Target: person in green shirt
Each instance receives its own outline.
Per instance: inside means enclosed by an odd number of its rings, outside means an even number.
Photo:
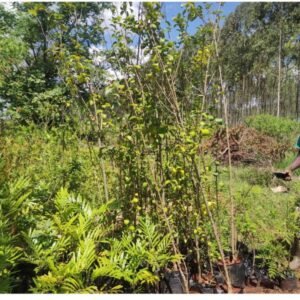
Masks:
[[[293,173],[296,169],[300,168],[300,135],[297,140],[295,145],[294,146],[295,150],[299,151],[298,152],[297,156],[294,160],[288,167],[286,170],[286,172],[290,178],[292,177]]]
[[[294,238],[293,252],[293,257],[292,261],[289,262],[289,266],[291,270],[295,270],[299,268],[300,268],[300,240],[299,235],[300,237],[299,233],[297,237],[297,234]],[[291,179],[293,173],[296,169],[300,168],[300,136],[299,136],[294,147],[298,152],[297,156],[287,169],[286,171],[288,175],[289,178]]]

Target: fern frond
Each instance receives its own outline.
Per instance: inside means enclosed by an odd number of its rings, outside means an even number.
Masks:
[[[83,282],[81,278],[76,278],[71,277],[64,279],[62,286],[62,291],[66,293],[73,293],[86,294],[90,294],[97,293],[98,291],[97,287],[93,285],[85,287]]]
[[[95,245],[93,240],[89,239],[84,239],[86,240],[80,241],[79,246],[76,253],[74,254],[69,262],[66,266],[66,270],[72,274],[78,274],[90,268],[91,265],[95,262],[96,258]]]
[[[121,293],[122,291],[123,286],[121,285],[117,285],[111,288],[107,288],[107,285],[105,284],[100,288],[99,292],[101,293],[112,294]]]
[[[55,206],[58,211],[64,211],[65,208],[68,203],[68,199],[70,196],[70,195],[67,189],[62,187],[57,193],[55,198],[54,201]]]
[[[99,264],[99,266],[94,269],[92,273],[92,279],[96,279],[100,277],[109,277],[117,279],[122,279],[124,275],[123,270],[123,269],[118,266],[118,261],[113,261],[109,259],[106,257],[101,257],[98,262]]]
[[[134,284],[132,285],[142,284],[147,283],[145,284],[150,284],[150,285],[154,284],[159,281],[159,277],[149,271],[150,270],[144,269],[140,269],[134,278],[132,283]]]

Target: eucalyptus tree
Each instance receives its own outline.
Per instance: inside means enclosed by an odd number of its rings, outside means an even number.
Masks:
[[[292,52],[288,45],[295,45],[295,36],[299,30],[299,5],[295,3],[242,3],[237,8],[235,12],[228,16],[223,27],[222,40],[223,40],[222,55],[226,73],[226,79],[232,95],[232,106],[237,114],[242,113],[241,117],[250,113],[268,112],[274,114],[293,114],[295,110],[294,99],[294,95],[296,88],[296,83],[292,73],[296,68],[292,58]],[[292,84],[292,88],[287,92],[286,87]]]

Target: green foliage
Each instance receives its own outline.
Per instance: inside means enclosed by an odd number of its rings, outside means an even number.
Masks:
[[[226,19],[222,29],[221,42],[222,64],[225,76],[232,92],[229,100],[234,108],[231,113],[235,123],[247,116],[261,113],[275,115],[277,108],[275,104],[279,99],[279,115],[299,119],[298,92],[298,80],[294,72],[299,69],[299,42],[295,42],[295,32],[299,32],[299,24],[297,20],[300,12],[297,3],[256,3],[241,3]],[[279,75],[279,60],[280,60],[282,68]]]
[[[8,185],[4,183],[0,185],[0,293],[4,293],[11,292],[15,284],[15,279],[16,273],[14,270],[22,254],[22,249],[20,246],[19,237],[20,230],[24,229],[24,219],[22,216],[26,209],[27,201],[30,194],[30,189],[29,180],[21,178],[20,179]]]
[[[47,208],[49,204],[48,198],[53,196],[63,184],[71,191],[76,193],[80,191],[83,197],[94,200],[102,198],[102,194],[97,194],[98,189],[99,171],[99,164],[95,163],[97,160],[97,153],[94,146],[90,147],[79,143],[78,137],[76,133],[72,132],[63,126],[57,129],[47,130],[41,129],[34,126],[28,127],[15,127],[7,130],[7,135],[0,137],[1,142],[0,149],[2,155],[3,171],[3,175],[6,180],[17,178],[22,175],[30,177],[35,186],[34,194],[42,203],[46,203]]]
[[[164,267],[179,269],[186,275],[185,255],[192,254],[203,271],[233,249],[230,240],[232,219],[236,224],[238,240],[259,253],[271,276],[281,273],[286,264],[288,248],[300,222],[293,208],[299,199],[297,183],[290,183],[290,194],[274,195],[268,190],[271,182],[269,169],[234,169],[234,189],[229,189],[229,170],[203,151],[206,142],[223,124],[224,105],[237,110],[244,117],[257,104],[242,99],[259,99],[259,92],[253,96],[253,90],[244,98],[249,82],[258,82],[263,87],[264,79],[273,73],[277,57],[276,24],[282,25],[283,39],[283,64],[297,59],[296,37],[285,45],[290,33],[276,4],[242,4],[220,29],[222,14],[210,5],[187,3],[171,24],[165,19],[161,3],[139,3],[137,18],[130,2],[115,6],[105,3],[14,3],[15,9],[9,12],[0,7],[0,127],[0,292],[66,293],[91,293],[144,292],[154,291]],[[299,126],[295,121],[260,114],[246,119],[248,125],[285,143],[293,138]],[[103,25],[104,14],[108,13],[113,15],[107,33]],[[190,22],[201,24],[193,35],[188,32]],[[284,12],[295,12],[293,5],[284,7]],[[177,30],[180,37],[175,41],[169,38]],[[233,122],[239,114],[235,113],[228,118]],[[267,38],[262,41],[262,33],[266,28]],[[110,33],[111,41],[102,47]],[[296,15],[286,20],[292,24]],[[188,290],[188,277],[184,281]],[[257,56],[263,62],[258,65]]]
[[[268,274],[271,279],[280,278],[285,278],[285,275],[288,269],[289,257],[289,252],[283,244],[276,242],[278,243],[271,243],[269,244],[261,250],[257,256],[257,258],[262,260],[262,262],[258,265],[261,267],[267,267],[268,269]]]
[[[256,251],[261,267],[267,267],[271,279],[282,275],[288,269],[289,253],[295,235],[298,231],[298,222],[299,216],[295,209],[298,197],[298,183],[288,183],[289,192],[276,194],[271,191],[270,187],[271,181],[267,185],[264,179],[256,178],[255,183],[250,179],[253,173],[248,173],[249,177],[245,179],[242,175],[248,170],[236,170],[235,175],[234,195],[236,202],[236,224],[239,235],[239,240],[243,242],[249,249]]]
[[[252,127],[261,132],[268,135],[276,138],[280,142],[284,142],[286,141],[291,142],[295,141],[300,130],[300,124],[296,121],[290,120],[292,119],[282,117],[278,118],[274,116],[268,115],[258,115],[256,116],[250,116],[245,119],[245,123],[250,127]]]
[[[141,289],[141,285],[147,284],[152,285],[159,281],[158,271],[169,263],[180,260],[180,256],[172,255],[169,254],[171,243],[170,235],[165,235],[159,232],[157,226],[152,223],[149,219],[139,219],[139,222],[135,231],[135,233],[125,233],[120,240],[112,239],[109,241],[110,247],[108,251],[106,251],[99,257],[98,262],[99,266],[93,271],[93,278],[97,278],[103,276],[108,276],[117,279],[123,280],[131,285],[134,292]]]
[[[24,227],[17,227],[22,219],[19,215],[23,210],[22,206],[30,194],[24,193],[28,187],[28,181],[20,180],[12,185],[7,191],[1,190],[1,232],[0,256],[1,276],[1,292],[11,291],[16,283],[14,279],[16,267],[20,261],[36,265],[31,291],[35,293],[80,293],[119,292],[123,290],[122,282],[126,282],[134,290],[138,291],[143,284],[152,285],[159,280],[158,270],[169,263],[176,261],[181,257],[169,254],[171,240],[169,235],[164,235],[157,230],[157,226],[148,220],[140,220],[135,233],[125,232],[120,240],[109,237],[113,230],[108,218],[108,212],[112,212],[112,202],[98,206],[94,206],[83,200],[80,196],[76,197],[65,189],[61,189],[57,194],[54,200],[55,209],[49,214],[41,212],[35,215],[36,222]],[[107,277],[116,281],[115,285],[106,285]],[[12,230],[19,232],[12,235],[9,234]],[[4,221],[13,218],[14,222]],[[23,251],[19,248],[22,243]]]
[[[91,279],[91,271],[96,261],[98,252],[97,248],[110,231],[112,229],[107,225],[106,212],[111,208],[111,203],[105,204],[99,207],[94,207],[81,198],[68,193],[66,189],[61,189],[54,200],[55,210],[52,214],[43,216],[28,233],[24,232],[23,235],[29,247],[26,253],[26,261],[36,265],[35,271],[37,275],[33,280],[34,284],[31,291],[37,293],[84,293],[99,292],[98,288]]]
[[[19,3],[14,5],[14,9],[9,13],[1,9],[0,18],[4,28],[12,24],[15,25],[9,31],[8,37],[6,31],[0,31],[1,38],[0,47],[0,94],[10,115],[18,119],[20,123],[25,124],[29,121],[39,124],[46,124],[50,127],[67,121],[69,114],[73,107],[67,99],[71,96],[73,87],[65,84],[64,78],[59,77],[59,71],[63,66],[67,72],[67,61],[73,62],[72,56],[80,59],[91,59],[89,49],[91,45],[100,45],[103,39],[102,18],[102,12],[112,5],[108,3],[57,3]],[[81,89],[84,103],[86,99],[83,86],[85,76],[82,71],[74,84]],[[77,105],[82,105],[82,101],[77,98]],[[59,56],[64,51],[64,57]]]
[[[269,186],[271,184],[273,176],[271,170],[267,168],[251,167],[246,167],[242,168],[237,168],[234,170],[236,178],[238,178],[238,180],[246,182],[250,185]]]

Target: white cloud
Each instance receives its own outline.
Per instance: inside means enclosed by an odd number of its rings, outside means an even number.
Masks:
[[[122,71],[113,69],[111,65],[107,62],[103,47],[92,46],[89,50],[95,65],[104,68],[106,71],[106,83],[116,80],[124,79],[125,75]],[[121,14],[122,2],[112,2],[115,6],[115,14],[109,9],[105,10],[103,14],[104,20],[102,25],[106,27],[105,36],[107,40],[109,45],[111,45],[113,40],[112,35],[114,30],[112,26],[112,18],[118,16],[125,18],[127,14]],[[141,2],[133,2],[131,6],[127,3],[126,13],[133,16],[137,21],[139,17],[139,13]],[[145,54],[143,49],[140,49],[139,54],[139,64],[144,64],[148,62],[151,56],[150,54]],[[136,63],[138,53],[137,42],[135,42],[134,44],[129,46],[133,53],[133,59],[132,64]]]
[[[117,70],[112,70],[114,69],[110,68],[106,70],[107,74],[107,82],[116,80],[120,80],[124,78],[125,76],[121,72]]]
[[[94,65],[99,66],[105,67],[104,66],[105,62],[106,64],[106,59],[103,47],[102,46],[98,46],[92,45],[88,50],[94,64]]]
[[[4,6],[4,8],[8,11],[15,11],[15,7],[14,9],[13,4],[12,2],[0,2],[0,4]]]
[[[139,64],[143,65],[144,64],[148,62],[151,57],[150,53],[144,54],[145,50],[144,49],[140,49],[139,56]],[[138,47],[132,46],[130,46],[130,48],[133,52],[134,53],[134,57],[137,58],[138,54]]]
[[[121,10],[123,2],[113,2],[111,3],[116,7],[114,15],[113,12],[112,13],[111,9],[106,9],[103,14],[104,18],[104,20],[103,24],[110,30],[112,29],[111,24],[112,26],[112,18],[118,16],[122,16],[121,14]],[[138,19],[140,2],[133,2],[131,7],[127,1],[127,6],[126,11],[129,15],[133,15],[136,20]],[[124,15],[123,13],[123,17],[124,19]]]

